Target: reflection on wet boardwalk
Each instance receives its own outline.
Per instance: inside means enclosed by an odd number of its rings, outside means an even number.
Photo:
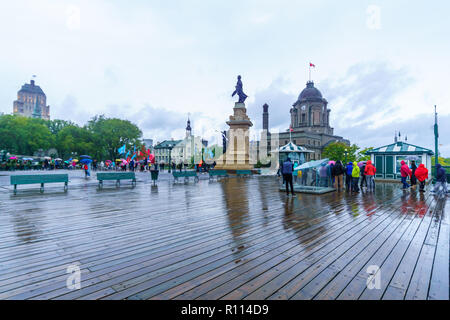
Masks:
[[[413,191],[403,192],[396,184],[378,184],[375,193],[352,195],[335,192],[319,196],[302,194],[290,197],[279,191],[277,181],[272,177],[247,178],[231,178],[217,182],[201,181],[197,184],[173,184],[163,180],[156,188],[142,182],[135,188],[106,188],[100,191],[92,185],[71,188],[66,195],[59,188],[49,189],[42,195],[34,191],[25,191],[14,197],[10,191],[3,189],[0,194],[0,299],[449,299],[449,208],[428,193],[423,194]],[[81,268],[81,290],[69,290],[66,285],[68,266],[75,264]],[[367,286],[368,270],[376,273]]]

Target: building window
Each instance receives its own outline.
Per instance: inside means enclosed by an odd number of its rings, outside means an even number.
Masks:
[[[301,118],[302,122],[302,123],[306,123],[306,114],[302,113],[302,120]]]

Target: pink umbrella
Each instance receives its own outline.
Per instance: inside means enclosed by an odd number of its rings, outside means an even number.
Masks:
[[[328,162],[328,165],[332,165],[331,164],[335,165],[335,161],[332,160]]]
[[[126,160],[122,160],[121,166],[122,165],[126,165],[128,162]]]
[[[366,161],[362,161],[358,162],[357,166],[358,164],[358,167],[362,168],[361,167],[366,164]]]
[[[17,157],[13,156],[14,157],[10,157],[9,160],[17,160]]]

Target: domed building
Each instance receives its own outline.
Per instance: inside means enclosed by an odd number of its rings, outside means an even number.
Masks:
[[[343,138],[344,137],[334,135],[334,130],[330,125],[330,114],[331,110],[328,107],[328,101],[323,97],[321,92],[315,87],[313,81],[308,81],[305,88],[301,92],[296,101],[290,110],[290,127],[293,131],[288,130],[279,134],[279,145],[286,145],[291,141],[295,144],[306,148],[314,152],[308,154],[306,161],[321,159],[323,148],[330,143],[337,141],[350,145],[350,141]]]

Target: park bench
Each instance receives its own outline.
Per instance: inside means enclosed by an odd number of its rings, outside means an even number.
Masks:
[[[214,178],[215,177],[219,178],[220,177],[228,177],[227,171],[225,170],[209,170],[209,178],[210,180]]]
[[[247,176],[251,176],[252,174],[251,170],[236,170],[236,174],[238,177]]]
[[[180,178],[184,177],[185,182],[189,180],[189,177],[194,177],[195,182],[198,182],[199,179],[196,172],[194,171],[189,171],[175,172],[176,171],[172,172],[174,178],[176,183],[178,180],[178,178]]]
[[[68,174],[42,174],[40,175],[11,175],[10,178],[11,185],[14,185],[14,194],[18,193],[17,192],[17,185],[34,184],[41,184],[40,190],[41,194],[44,190],[44,183],[51,183],[64,182],[64,191],[66,192],[68,188]]]
[[[116,186],[120,186],[120,180],[132,180],[132,186],[136,186],[136,180],[135,173],[133,172],[109,172],[107,173],[97,173],[97,179],[99,182],[99,188],[103,188],[103,181],[108,180],[115,180],[116,182]]]

